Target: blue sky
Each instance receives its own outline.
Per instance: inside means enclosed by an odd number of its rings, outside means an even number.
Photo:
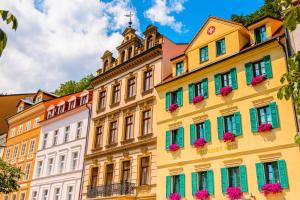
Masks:
[[[187,43],[191,40],[208,16],[212,15],[227,19],[233,14],[249,14],[264,4],[262,0],[99,0],[1,0],[1,9],[8,9],[17,17],[19,25],[17,31],[11,30],[10,26],[0,22],[0,27],[4,29],[8,36],[7,47],[0,59],[0,93],[16,93],[33,92],[39,89],[52,92],[61,84],[69,80],[77,81],[88,74],[95,73],[102,65],[100,57],[107,49],[117,55],[116,47],[123,41],[122,31],[128,26],[128,18],[124,16],[131,11],[135,14],[133,18],[133,24],[140,35],[151,22],[157,26],[160,32],[175,42],[180,43]]]
[[[176,42],[189,42],[205,21],[207,17],[211,15],[227,19],[231,19],[230,18],[232,14],[248,14],[254,11],[258,8],[263,5],[264,1],[262,0],[188,0],[183,3],[184,8],[181,12],[173,14],[177,21],[181,21],[184,25],[184,29],[188,31],[182,33],[178,33],[167,26],[162,26],[158,23],[153,23],[159,27],[160,32],[161,32],[171,39]],[[137,14],[140,21],[141,30],[145,30],[146,26],[152,21],[144,17],[144,11],[149,8],[152,4],[154,0],[133,0],[132,4],[137,10]]]

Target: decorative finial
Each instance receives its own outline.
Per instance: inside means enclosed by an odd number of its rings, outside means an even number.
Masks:
[[[132,23],[132,18],[133,14],[130,10],[129,14],[128,14],[124,16],[129,17],[129,26],[131,29]]]

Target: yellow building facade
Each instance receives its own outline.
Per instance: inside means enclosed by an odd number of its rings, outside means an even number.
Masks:
[[[298,130],[291,101],[281,101],[277,99],[277,92],[280,87],[280,77],[286,72],[285,37],[281,21],[267,17],[245,28],[241,24],[213,17],[209,17],[187,48],[184,53],[172,59],[173,67],[173,76],[155,87],[158,94],[157,135],[157,199],[162,200],[178,195],[183,199],[191,200],[202,195],[209,195],[212,200],[230,199],[229,195],[234,191],[239,194],[237,199],[298,199],[298,191],[300,179],[300,159],[299,148],[294,142],[294,136]],[[263,195],[270,186],[281,187],[282,191],[275,194]]]
[[[40,121],[44,120],[45,112],[45,107],[43,101],[51,99],[56,97],[48,93],[42,91],[38,91],[34,97],[29,98],[20,100],[19,104],[17,106],[17,113],[7,119],[8,125],[9,127],[6,145],[3,156],[3,160],[10,164],[20,168],[22,173],[21,178],[19,181],[19,185],[20,187],[18,191],[13,193],[7,194],[1,194],[0,199],[9,200],[7,199],[16,200],[25,200],[29,199],[30,185],[33,174],[36,155],[39,140],[39,136],[41,131]]]

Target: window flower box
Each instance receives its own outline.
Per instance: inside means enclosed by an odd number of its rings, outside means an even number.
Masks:
[[[258,132],[264,132],[271,131],[272,127],[272,124],[268,123],[264,123],[266,124],[260,124],[258,127]]]
[[[251,85],[253,86],[258,84],[262,82],[266,79],[266,76],[265,75],[261,75],[259,76],[253,77],[251,81]]]
[[[209,197],[210,196],[208,190],[200,190],[196,192],[195,195],[196,199],[199,200],[207,200]]]
[[[266,196],[270,194],[277,194],[282,192],[282,188],[280,183],[268,183],[262,186],[262,191],[264,194]]]
[[[175,104],[171,104],[169,108],[169,112],[173,112],[177,110],[179,106],[178,105],[177,103],[173,103]]]
[[[194,147],[199,148],[203,148],[207,142],[206,142],[204,138],[200,138],[196,140],[193,144]]]
[[[226,96],[230,93],[232,92],[232,87],[230,86],[224,86],[226,87],[222,87],[220,90],[221,97],[222,96]]]
[[[192,101],[194,105],[195,104],[196,104],[202,101],[203,101],[204,97],[205,96],[199,95],[201,96],[195,96]]]
[[[229,132],[225,132],[223,135],[222,140],[225,142],[234,142],[235,140],[235,135],[233,133]]]
[[[180,149],[179,145],[175,143],[176,144],[171,144],[169,147],[169,151],[173,151],[172,152],[179,150],[177,149]]]
[[[180,194],[178,193],[171,193],[169,197],[169,200],[180,200],[181,198]]]
[[[229,187],[226,189],[226,193],[227,195],[230,199],[231,200],[237,200],[242,198],[243,194],[240,188],[241,187]]]

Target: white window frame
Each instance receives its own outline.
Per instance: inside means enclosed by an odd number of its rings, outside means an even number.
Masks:
[[[11,137],[14,137],[16,132],[16,128],[12,128],[11,130],[11,134],[10,132]]]
[[[17,133],[18,135],[22,133],[23,129],[23,124],[21,125],[19,125]]]
[[[53,198],[54,196],[53,200],[57,200],[56,199],[60,200],[61,194],[61,187],[55,187],[53,193]],[[59,193],[55,193],[58,192],[55,190],[59,189]]]
[[[38,127],[40,119],[39,117],[37,118],[35,118],[33,128],[34,128]]]
[[[73,151],[71,155],[71,165],[70,170],[73,171],[78,169],[79,160],[80,152],[78,151]],[[77,158],[75,159],[74,160],[74,155],[77,154]],[[74,167],[74,163],[75,161],[75,165]]]
[[[47,147],[47,140],[49,135],[47,132],[43,134],[43,137],[41,149],[46,149]]]
[[[74,198],[74,192],[75,188],[74,187],[76,186],[72,185],[68,185],[67,187],[66,196],[66,200],[73,200]],[[69,189],[70,188],[72,188],[72,192],[70,194]],[[71,195],[71,199],[67,198],[70,196],[68,195]]]
[[[53,173],[55,161],[54,157],[49,157],[47,163],[47,172],[46,172],[48,176],[52,175]],[[50,161],[52,158],[52,163],[50,166]],[[51,170],[50,168],[51,165]]]
[[[54,129],[53,136],[53,141],[52,146],[56,146],[58,143],[58,139],[59,129],[55,130]],[[56,134],[57,132],[57,136]]]
[[[24,178],[22,179],[27,180],[29,179],[30,170],[31,166],[31,163],[27,163],[25,167],[24,174]]]
[[[65,172],[66,164],[66,156],[67,158],[66,154],[61,154],[59,155],[58,166],[58,173],[64,173]],[[61,161],[62,156],[64,156],[63,164],[63,168],[62,165],[62,159]]]
[[[21,146],[20,156],[24,156],[26,153],[27,141],[24,141]]]
[[[25,131],[29,131],[31,127],[31,121],[29,121],[26,123],[25,130]]]
[[[77,121],[76,134],[76,139],[80,139],[82,136],[83,122],[84,121],[79,121],[78,123]]]
[[[37,200],[38,198],[38,191],[32,191],[31,194],[31,200]]]
[[[76,96],[72,96],[68,101],[69,105],[68,106],[68,110],[74,109],[76,106]]]
[[[37,162],[36,169],[36,173],[35,173],[37,178],[41,177],[42,176],[43,166],[44,163],[43,160],[38,160]],[[41,165],[38,164],[42,163],[41,164]]]
[[[30,154],[34,152],[35,145],[36,141],[36,139],[31,139],[30,141],[30,145],[28,150],[28,154]]]
[[[12,148],[7,148],[5,155],[5,159],[7,160],[10,159],[11,149]]]
[[[24,192],[23,191],[20,195],[20,200],[21,200],[25,200],[26,198],[26,193]],[[22,197],[21,199],[22,195],[24,195],[24,198],[22,199]]]
[[[13,154],[12,158],[14,159],[17,158],[18,154],[19,146],[19,144],[16,144],[13,149]]]
[[[70,141],[70,132],[71,126],[69,125],[67,126],[65,126],[64,130],[65,128],[64,133],[64,139],[63,137],[64,143],[65,143]]]
[[[42,200],[48,200],[49,194],[49,189],[46,188],[42,190]],[[45,191],[47,191],[47,195],[45,195]]]

